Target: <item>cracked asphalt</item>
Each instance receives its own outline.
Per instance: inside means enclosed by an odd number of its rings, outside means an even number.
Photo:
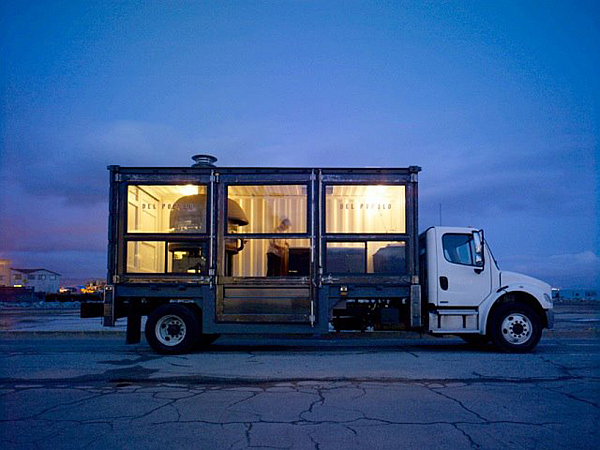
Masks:
[[[142,449],[175,448],[214,449],[390,449],[407,448],[432,449],[578,449],[597,448],[600,411],[599,339],[543,339],[534,353],[525,355],[501,354],[488,347],[471,347],[454,338],[418,340],[367,339],[350,336],[342,339],[226,337],[206,351],[180,356],[159,356],[144,343],[126,347],[121,337],[5,337],[0,338],[0,449]]]

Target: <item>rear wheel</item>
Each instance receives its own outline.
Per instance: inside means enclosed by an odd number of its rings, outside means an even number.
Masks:
[[[149,344],[157,353],[166,354],[178,354],[185,353],[191,350],[200,337],[200,328],[198,316],[190,309],[180,304],[165,304],[157,308],[149,315],[145,329],[146,338]]]
[[[499,348],[507,352],[523,353],[532,351],[538,343],[541,337],[542,327],[539,315],[530,307],[524,304],[516,303],[507,303],[499,306],[492,318],[491,327],[491,335],[493,343]]]

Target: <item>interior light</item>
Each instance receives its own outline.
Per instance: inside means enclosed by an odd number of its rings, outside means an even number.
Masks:
[[[181,191],[183,194],[184,195],[194,195],[198,193],[198,187],[195,185],[186,185],[181,187]]]
[[[374,198],[379,199],[385,196],[388,192],[387,186],[381,185],[369,185],[366,189],[366,197],[369,198]]]

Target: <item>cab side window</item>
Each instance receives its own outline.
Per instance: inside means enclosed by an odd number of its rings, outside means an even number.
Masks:
[[[457,264],[475,266],[474,255],[474,247],[473,236],[469,234],[445,234],[442,239],[444,256],[447,261]]]

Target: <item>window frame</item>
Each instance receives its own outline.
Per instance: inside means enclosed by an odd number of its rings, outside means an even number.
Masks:
[[[130,182],[126,183],[124,191],[125,195],[125,209],[124,207],[125,223],[124,236],[129,235],[177,235],[175,234],[183,235],[208,236],[210,233],[209,225],[210,227],[209,200],[209,194],[210,183],[194,183],[186,182],[185,184],[179,183],[166,183],[154,182],[132,183]],[[129,219],[129,188],[133,186],[138,187],[151,186],[189,186],[187,185],[204,186],[205,190],[206,203],[205,208],[205,225],[206,223],[205,232],[201,233],[181,233],[159,232],[153,231],[149,232],[139,231],[129,231],[128,227]],[[158,200],[151,192],[143,191],[148,195]]]
[[[259,181],[245,182],[239,182],[229,181],[224,184],[224,198],[225,200],[224,217],[229,217],[228,205],[229,195],[229,186],[301,186],[306,188],[306,215],[305,232],[296,232],[276,233],[272,232],[266,233],[229,233],[226,225],[224,229],[224,234],[225,238],[239,238],[243,236],[248,239],[255,238],[265,238],[269,239],[273,236],[288,236],[289,239],[296,238],[305,238],[310,237],[310,233],[311,215],[312,213],[309,200],[310,188],[310,182],[264,182]]]
[[[228,228],[226,223],[224,224],[223,239],[258,240],[283,239],[289,240],[300,239],[312,242],[312,224],[314,211],[311,206],[311,199],[312,191],[311,180],[300,179],[286,182],[266,179],[259,175],[254,180],[227,180],[222,183],[224,207],[223,212],[221,217],[225,218],[229,217],[229,186],[303,186],[306,190],[305,198],[306,202],[305,232],[265,233],[229,233]],[[306,278],[306,275],[287,275],[279,277],[259,276],[225,276],[223,273],[222,278],[237,282],[260,281],[264,282],[275,281],[280,282],[284,280],[292,281]],[[218,266],[222,272],[225,270],[225,264],[223,260]],[[309,244],[309,250],[312,254],[313,250],[313,246]],[[312,265],[310,262],[309,274],[312,274]]]
[[[179,239],[147,239],[142,236],[133,238],[130,238],[124,241],[124,251],[125,261],[123,274],[132,276],[149,275],[155,276],[159,275],[172,276],[186,276],[199,277],[208,276],[210,264],[210,247],[208,239],[189,239],[185,240]],[[164,248],[162,252],[162,264],[166,270],[162,272],[132,272],[127,269],[128,244],[136,242],[152,242],[164,244]],[[169,244],[183,244],[188,243],[198,247],[204,247],[206,250],[207,266],[205,271],[199,273],[177,272],[167,272],[169,264]]]
[[[130,278],[157,278],[184,278],[189,279],[208,278],[209,272],[211,253],[210,239],[211,235],[211,199],[213,194],[210,180],[191,180],[185,177],[179,180],[168,181],[156,180],[149,177],[142,179],[132,179],[123,182],[120,191],[122,196],[120,207],[123,212],[120,225],[121,237],[119,247],[121,248],[117,273]],[[151,186],[168,186],[179,187],[188,185],[203,186],[206,198],[205,213],[205,231],[201,233],[142,232],[138,231],[129,232],[128,228],[129,218],[129,187],[134,186],[138,187]],[[181,273],[167,272],[168,268],[169,254],[168,246],[172,243],[185,243],[187,242],[196,244],[200,247],[204,246],[207,250],[208,266],[204,273]],[[128,255],[128,243],[141,241],[164,243],[164,249],[162,263],[164,272],[130,272],[127,265]]]
[[[411,205],[409,183],[405,180],[400,182],[397,178],[361,176],[355,177],[350,175],[343,180],[328,177],[322,181],[320,203],[321,201],[321,232],[322,240],[320,248],[320,266],[326,279],[332,277],[338,279],[342,277],[357,278],[396,279],[410,276],[412,269],[409,263],[413,249],[410,234],[410,225],[409,221]],[[327,186],[404,186],[404,233],[370,233],[366,232],[356,233],[341,233],[327,232]],[[368,260],[365,261],[365,272],[332,272],[328,270],[327,255],[327,244],[337,242],[342,243],[361,242],[365,243],[366,258],[368,258],[367,247],[368,242],[403,242],[405,250],[405,265],[403,273],[394,274],[386,273],[368,273]]]
[[[442,253],[445,259],[448,263],[462,266],[480,268],[484,266],[479,266],[475,264],[475,245],[474,238],[472,233],[444,233],[441,240],[442,248]],[[470,252],[470,256],[471,264],[464,263],[452,261],[446,256],[445,249],[445,238],[448,236],[465,236],[469,238],[468,243],[468,247]]]
[[[350,181],[339,182],[323,182],[323,197],[322,201],[323,217],[323,234],[329,236],[342,236],[346,235],[350,236],[359,235],[376,235],[395,236],[400,235],[404,236],[408,234],[408,191],[406,183],[380,181],[378,180],[374,180],[370,182],[360,181]],[[403,225],[404,231],[403,233],[392,233],[365,231],[357,232],[327,232],[327,198],[328,198],[327,189],[330,186],[362,186],[366,187],[375,186],[387,186],[404,187],[404,221]]]
[[[382,238],[372,239],[361,238],[349,240],[351,239],[340,240],[326,239],[324,246],[324,255],[323,259],[324,263],[324,274],[334,276],[350,276],[354,277],[358,276],[381,277],[396,277],[408,275],[408,263],[407,265],[409,242],[407,239],[380,239]],[[404,243],[404,255],[405,259],[404,270],[402,273],[375,272],[368,272],[368,258],[369,260],[368,245],[371,242],[388,242],[396,244],[399,243]],[[329,270],[328,255],[328,244],[334,244],[337,243],[359,243],[364,244],[364,262],[365,272],[334,272]]]

